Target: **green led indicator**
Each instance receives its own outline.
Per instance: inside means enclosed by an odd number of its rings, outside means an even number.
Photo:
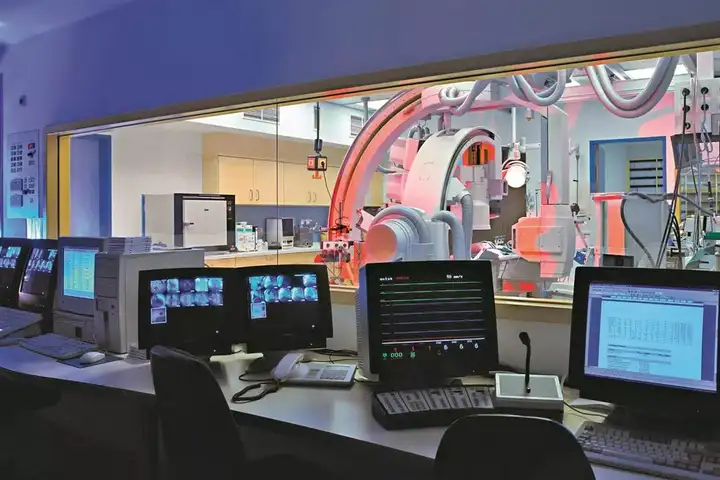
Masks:
[[[410,358],[413,359],[416,357],[416,353],[415,351],[411,351],[410,354]]]
[[[382,356],[383,359],[385,359],[389,356],[388,355],[387,353],[383,353]]]

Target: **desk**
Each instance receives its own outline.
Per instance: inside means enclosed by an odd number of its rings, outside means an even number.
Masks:
[[[444,428],[430,428],[413,430],[387,431],[374,421],[370,408],[370,389],[365,385],[357,384],[351,389],[345,390],[293,387],[287,387],[256,402],[243,404],[229,404],[238,422],[276,430],[282,429],[289,435],[300,430],[340,439],[372,445],[402,455],[409,455],[430,461],[434,458],[440,439],[444,432]],[[132,362],[120,361],[79,369],[65,365],[17,346],[0,347],[0,372],[10,377],[17,376],[38,381],[70,383],[79,388],[109,389],[120,394],[154,395],[154,390],[149,362]],[[227,399],[246,384],[236,378],[244,369],[245,361],[228,361],[215,364],[217,378]],[[651,478],[646,476],[598,466],[593,466],[598,480],[637,480]],[[583,420],[573,413],[566,412],[565,422],[569,429],[577,428]]]

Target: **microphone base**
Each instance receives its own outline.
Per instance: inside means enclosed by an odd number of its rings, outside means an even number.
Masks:
[[[551,375],[530,375],[530,393],[526,391],[525,374],[497,373],[495,377],[495,391],[493,399],[493,404],[496,409],[517,414],[530,414],[537,415],[537,412],[546,412],[551,416],[559,415],[562,419],[564,408],[564,402],[562,388],[558,377]]]

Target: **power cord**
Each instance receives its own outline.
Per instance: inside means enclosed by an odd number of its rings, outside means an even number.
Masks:
[[[234,403],[250,403],[261,399],[269,394],[277,392],[280,388],[280,382],[274,378],[251,379],[247,378],[248,373],[239,374],[238,379],[243,382],[256,382],[248,386],[233,394],[231,401]],[[260,393],[250,394],[256,390],[260,390]]]
[[[690,109],[687,102],[691,91],[685,87],[682,91],[683,101],[683,123],[680,144],[680,160],[676,167],[676,176],[673,191],[673,195],[666,224],[663,235],[661,238],[660,248],[655,263],[655,267],[659,268],[662,259],[664,255],[671,229],[672,217],[675,216],[675,210],[679,191],[682,162],[686,158],[687,148],[685,141],[686,134],[690,126],[687,121],[688,113]]]
[[[568,408],[584,416],[589,416],[593,417],[606,418],[608,414],[596,413],[589,411],[579,409],[569,404],[567,401],[563,400],[564,405]]]

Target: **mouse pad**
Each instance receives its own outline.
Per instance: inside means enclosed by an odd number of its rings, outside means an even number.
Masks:
[[[106,354],[105,358],[97,362],[89,364],[84,364],[80,363],[80,357],[78,357],[66,360],[56,360],[60,363],[71,366],[77,368],[84,368],[99,365],[106,363],[109,363],[120,360],[123,358],[107,354]]]

